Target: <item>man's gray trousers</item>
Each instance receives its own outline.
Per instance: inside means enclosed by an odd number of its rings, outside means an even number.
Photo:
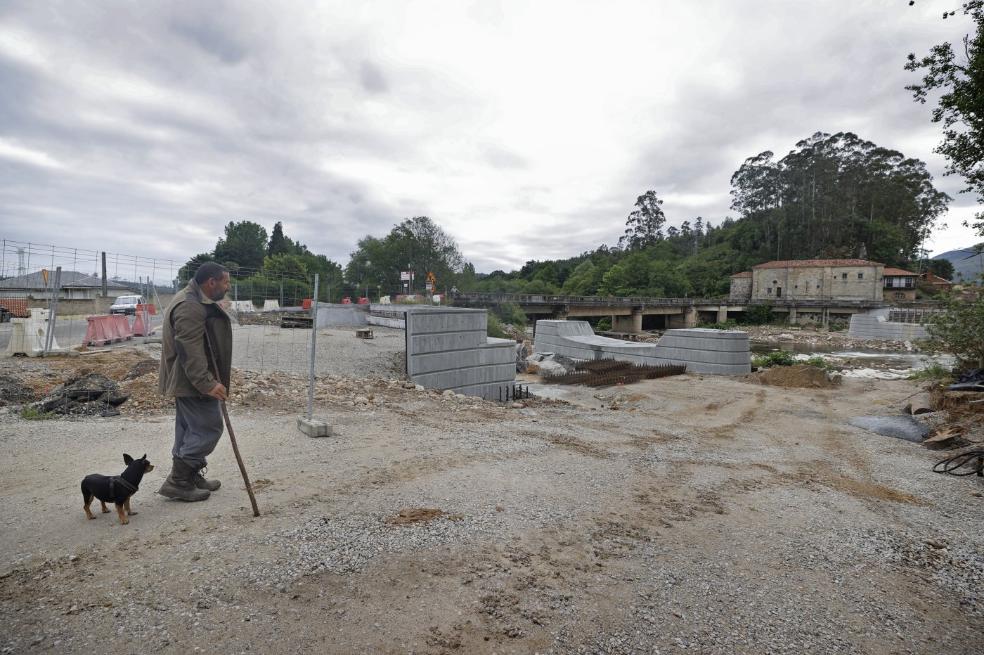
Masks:
[[[200,470],[206,466],[206,457],[213,452],[223,432],[224,426],[219,400],[209,397],[176,397],[175,438],[172,455],[185,461]]]

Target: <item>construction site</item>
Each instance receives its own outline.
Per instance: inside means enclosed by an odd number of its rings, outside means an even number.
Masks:
[[[67,355],[0,358],[3,530],[0,534],[0,652],[178,652],[557,653],[742,652],[979,653],[984,605],[984,540],[979,529],[984,477],[934,474],[934,463],[980,435],[984,394],[943,392],[917,380],[858,378],[804,366],[751,371],[747,333],[670,329],[654,344],[598,338],[577,321],[538,321],[535,339],[487,339],[482,309],[326,306],[308,312],[311,324],[263,311],[237,320],[229,413],[259,509],[256,518],[226,435],[209,461],[208,473],[224,483],[205,503],[179,503],[154,494],[165,473],[149,472],[132,500],[136,515],[121,526],[112,513],[85,520],[78,483],[88,473],[118,474],[124,452],[167,469],[174,419],[173,401],[156,392],[160,340],[151,335],[65,348]],[[859,426],[857,417],[903,418],[922,427],[919,439],[894,438]],[[324,422],[328,436],[314,439],[299,428],[303,420]]]

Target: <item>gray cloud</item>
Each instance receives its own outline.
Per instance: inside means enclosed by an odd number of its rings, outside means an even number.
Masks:
[[[922,52],[954,31],[927,2],[926,17],[876,3],[763,3],[751,9],[727,3],[616,6],[598,14],[592,4],[564,5],[568,19],[563,29],[522,3],[451,8],[372,6],[362,15],[339,4],[145,3],[14,3],[0,5],[0,226],[3,238],[183,260],[212,246],[228,220],[283,221],[289,236],[344,264],[361,236],[382,235],[406,216],[429,215],[450,232],[479,270],[517,267],[528,259],[561,258],[617,241],[636,196],[652,187],[662,196],[671,225],[700,215],[716,223],[729,214],[729,178],[745,158],[770,148],[780,157],[815,130],[850,132],[924,160],[960,209],[975,204],[932,152],[940,131],[903,88],[913,77],[902,69],[906,52]],[[657,17],[674,27],[653,43],[624,34]],[[956,246],[963,233],[941,236],[940,251]]]

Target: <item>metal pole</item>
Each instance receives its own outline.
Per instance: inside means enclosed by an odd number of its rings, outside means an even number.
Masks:
[[[314,290],[311,308],[312,318],[312,324],[309,371],[309,385],[307,407],[307,419],[311,421],[313,410],[313,401],[315,381],[316,341],[317,329],[317,321],[319,278],[319,274],[315,273],[314,278]]]
[[[49,307],[49,316],[43,355],[46,356],[50,351],[54,338],[54,331],[57,314],[58,295],[60,288],[60,281],[62,269],[61,266],[58,266],[55,273],[52,297],[52,301]]]

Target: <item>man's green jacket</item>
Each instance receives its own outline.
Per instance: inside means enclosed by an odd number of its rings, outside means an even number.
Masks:
[[[230,318],[220,306],[205,295],[195,281],[191,280],[188,285],[178,292],[164,314],[162,349],[159,379],[159,391],[166,396],[181,397],[206,395],[219,380],[229,389],[232,353],[232,331]],[[219,372],[214,369],[205,337],[206,329],[216,357]]]

